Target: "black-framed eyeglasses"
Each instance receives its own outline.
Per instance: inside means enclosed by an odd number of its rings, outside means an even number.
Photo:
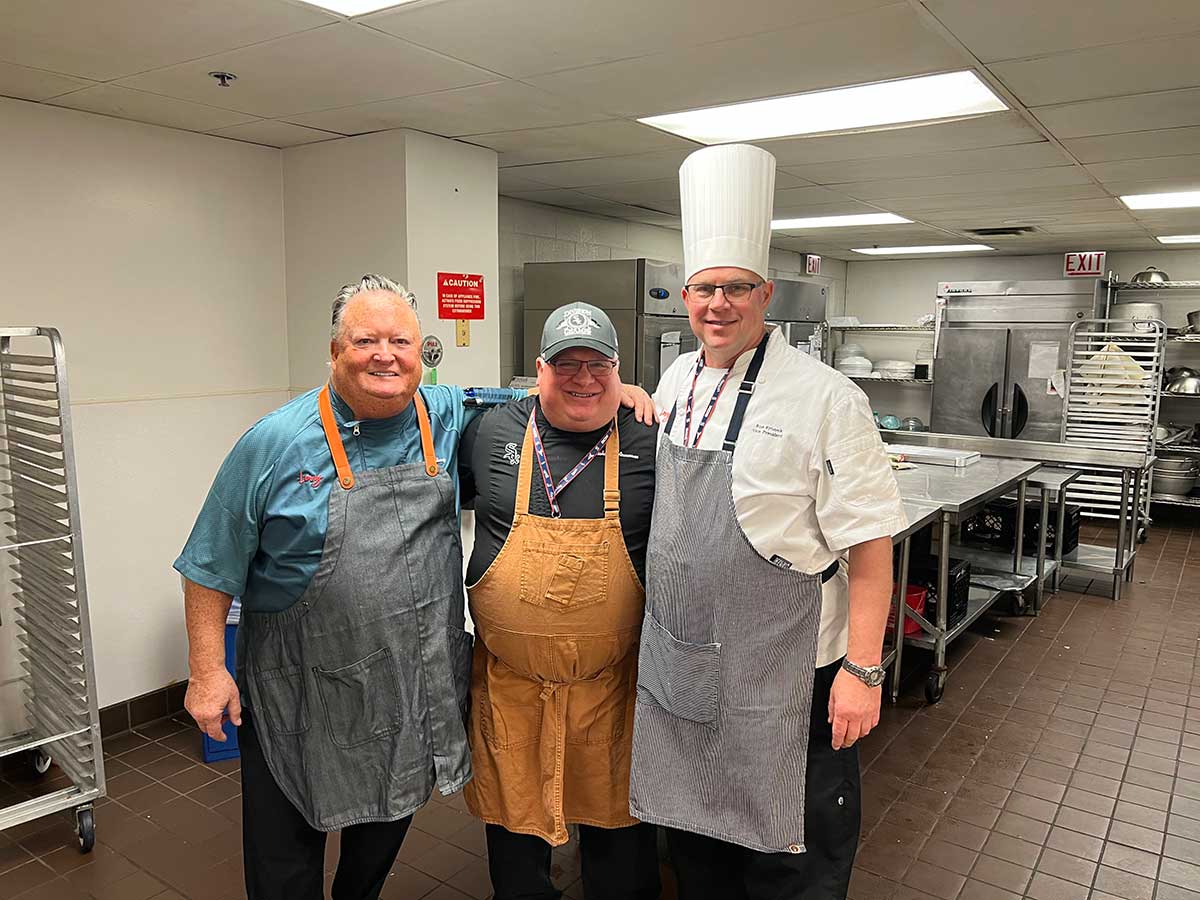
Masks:
[[[702,301],[711,301],[715,296],[717,290],[721,290],[727,300],[732,303],[741,302],[747,300],[755,289],[761,286],[764,282],[753,283],[747,282],[735,282],[721,285],[702,283],[696,283],[685,285],[685,289],[690,297]]]
[[[599,379],[604,378],[612,374],[618,363],[613,360],[602,359],[585,361],[570,359],[566,360],[551,361],[547,364],[555,369],[556,374],[562,377],[574,377],[578,374],[585,365],[589,373],[595,378]]]

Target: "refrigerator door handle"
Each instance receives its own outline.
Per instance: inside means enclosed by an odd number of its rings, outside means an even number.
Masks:
[[[1024,392],[1019,384],[1013,384],[1013,401],[1012,410],[1013,420],[1011,437],[1015,440],[1025,428],[1029,418],[1029,404]]]
[[[995,382],[984,396],[980,410],[982,424],[988,435],[992,437],[996,437],[996,422],[997,408],[996,403],[999,390],[999,383]]]

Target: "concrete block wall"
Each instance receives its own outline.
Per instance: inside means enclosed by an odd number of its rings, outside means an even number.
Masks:
[[[643,257],[671,261],[682,261],[682,236],[679,230],[580,213],[556,207],[501,197],[499,205],[500,348],[500,383],[506,385],[512,376],[522,374],[523,346],[523,267],[526,262],[545,262],[634,258]],[[770,261],[772,277],[803,278],[803,255],[791,251],[772,249]],[[825,270],[822,277],[811,279],[831,286],[831,307],[840,311],[846,276],[846,264],[838,260],[824,260]]]

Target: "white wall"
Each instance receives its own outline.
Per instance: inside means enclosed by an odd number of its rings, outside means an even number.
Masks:
[[[499,206],[501,303],[500,364],[501,383],[505,385],[514,374],[522,374],[524,292],[523,263],[636,258],[642,257],[682,262],[682,233],[677,230],[580,213],[560,208],[502,197]],[[803,275],[804,263],[800,254],[784,250],[772,250],[770,260],[771,276],[815,281],[830,287],[830,309],[840,311],[845,288],[846,264],[840,260],[824,259],[822,276],[809,278]]]
[[[53,326],[62,330],[68,358],[83,534],[100,704],[106,705],[187,677],[180,582],[170,566],[186,538],[201,500],[226,449],[259,415],[286,400],[288,383],[279,151],[226,140],[0,98],[0,272],[4,272],[0,324]],[[8,619],[0,630],[1,679],[12,675],[13,632]],[[0,733],[11,725],[11,711],[0,710]]]
[[[1063,278],[1063,258],[1062,254],[1029,256],[995,256],[981,255],[958,258],[850,261],[847,268],[846,314],[856,316],[864,323],[908,323],[934,311],[937,285],[941,281],[1021,280],[1058,280]],[[1165,250],[1111,253],[1107,259],[1107,268],[1126,279],[1149,265],[1160,267],[1176,280],[1200,280],[1200,251],[1196,250]],[[928,423],[930,388],[871,384],[866,388],[877,411],[901,416],[916,415]],[[858,336],[854,339],[865,346],[868,356],[876,360],[889,357],[911,359],[918,343],[929,338]],[[1186,324],[1185,318],[1167,322],[1173,326]]]

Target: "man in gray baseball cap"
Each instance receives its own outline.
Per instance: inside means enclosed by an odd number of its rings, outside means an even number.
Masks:
[[[465,431],[458,456],[462,499],[475,507],[475,539],[466,579],[476,636],[469,735],[475,779],[464,789],[468,808],[485,823],[495,900],[555,900],[561,895],[550,880],[551,849],[568,841],[568,825],[579,825],[585,896],[607,900],[657,900],[660,890],[654,829],[629,816],[628,799],[637,653],[644,603],[645,553],[653,504],[656,428],[640,425],[633,410],[621,408],[617,334],[606,313],[590,304],[573,301],[552,312],[543,330],[537,367],[538,394],[478,416]]]

